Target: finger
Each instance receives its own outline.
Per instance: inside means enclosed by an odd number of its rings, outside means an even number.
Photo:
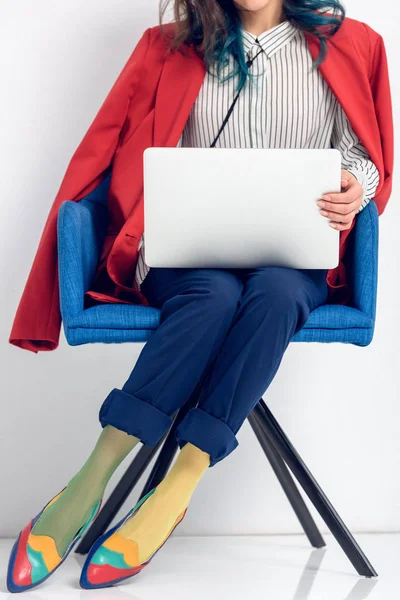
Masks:
[[[342,231],[348,229],[350,229],[352,225],[353,219],[348,223],[343,223],[331,222],[327,223],[333,228],[337,230]]]
[[[347,204],[359,198],[360,194],[359,190],[348,189],[344,192],[332,192],[328,194],[324,194],[321,198],[322,202],[326,202],[345,203]]]
[[[332,192],[328,194],[321,195],[321,200],[324,201],[339,203],[349,203],[357,199],[361,194],[363,190],[358,189],[358,186],[354,187],[352,186],[343,192]]]
[[[361,197],[357,199],[350,203],[346,204],[340,203],[342,204],[338,204],[327,202],[323,202],[324,206],[317,204],[325,213],[329,213],[348,214],[353,211],[358,209],[361,203],[360,201]],[[328,216],[328,215],[321,212],[324,216]]]
[[[353,210],[351,212],[347,214],[343,214],[332,212],[321,211],[321,215],[328,219],[329,219],[335,222],[343,223],[347,223],[353,219],[356,212],[357,211]]]

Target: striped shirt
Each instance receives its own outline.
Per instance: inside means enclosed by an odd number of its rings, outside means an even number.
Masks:
[[[249,71],[255,75],[255,81],[246,81],[227,123],[217,141],[215,147],[243,148],[337,148],[342,154],[342,168],[352,173],[363,187],[363,199],[359,211],[363,209],[373,196],[379,183],[379,173],[351,126],[339,102],[318,70],[311,71],[312,59],[304,33],[287,20],[256,36],[242,28],[243,46],[248,59],[256,57]],[[227,112],[235,96],[238,75],[223,83],[218,81],[214,64],[207,73],[176,147],[210,147],[218,133]],[[144,262],[144,233],[138,245],[139,252],[133,286],[139,289],[150,268]],[[235,64],[231,55],[229,60],[221,75],[227,75]]]

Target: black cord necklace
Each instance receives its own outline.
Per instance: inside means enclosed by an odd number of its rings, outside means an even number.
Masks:
[[[212,143],[210,147],[211,148],[215,147],[215,145],[223,130],[231,114],[239,96],[244,84],[242,84],[225,117],[221,127],[216,137]],[[253,58],[246,61],[246,64],[249,69],[251,65],[252,65],[255,59],[263,50],[261,49]]]

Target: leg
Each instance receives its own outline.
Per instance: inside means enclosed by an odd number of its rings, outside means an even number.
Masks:
[[[172,423],[171,415],[186,402],[210,358],[217,353],[235,312],[242,288],[241,282],[232,274],[217,270],[152,269],[146,280],[148,292],[155,305],[162,305],[161,325],[146,344],[132,373],[122,390],[113,389],[100,409],[100,420],[103,430],[93,452],[81,470],[72,478],[62,496],[44,512],[32,530],[33,534],[54,537],[60,555],[64,553],[74,535],[87,519],[94,504],[103,496],[105,488],[112,474],[125,457],[139,441],[152,446],[166,433]],[[167,385],[173,380],[173,389]]]
[[[243,287],[242,282],[233,274],[227,271],[215,269],[174,269],[152,268],[143,283],[142,288],[151,305],[161,309],[160,324],[143,348],[132,372],[121,389],[114,388],[104,401],[100,409],[99,418],[103,427],[108,424],[137,437],[146,445],[154,445],[170,427],[172,423],[171,415],[185,404],[209,364],[217,356],[234,317]]]
[[[284,460],[270,439],[269,430],[259,418],[257,411],[259,405],[256,405],[254,409],[247,417],[250,424],[284,491],[310,542],[315,548],[320,548],[326,545],[296,485]]]
[[[377,573],[342,520],[292,444],[289,440],[265,403],[262,398],[253,410],[264,431],[267,431],[278,453],[285,460],[300,484],[309,497],[353,565],[359,574],[368,577],[375,577]]]
[[[135,444],[139,440],[110,426],[104,428],[93,451],[81,469],[70,481],[67,486],[52,498],[42,509],[35,518],[27,523],[16,540],[11,551],[7,571],[7,586],[10,592],[20,592],[36,587],[48,579],[67,557],[73,546],[82,534],[84,525],[89,526],[98,513],[100,502],[107,482],[118,465]]]
[[[100,513],[81,541],[75,552],[83,554],[87,554],[94,543],[105,532],[132,491],[154,457],[158,454],[150,474],[147,478],[137,501],[139,501],[161,482],[167,473],[179,448],[176,438],[176,428],[189,409],[197,404],[199,391],[202,382],[200,380],[191,397],[179,411],[174,418],[173,424],[166,435],[154,446],[143,445],[108,498]]]
[[[277,267],[267,267],[242,271],[244,286],[243,293],[229,332],[201,391],[198,406],[190,410],[179,426],[177,432],[180,448],[188,441],[211,455],[210,467],[225,457],[238,445],[236,434],[246,418],[270,384],[281,362],[284,353],[292,337],[305,324],[311,310],[325,302],[327,297],[326,270],[301,270]]]
[[[133,371],[121,390],[114,389],[106,399],[100,410],[101,425],[111,424],[139,437],[145,444],[154,444],[172,424],[171,415],[187,401],[210,362],[216,357],[234,316],[242,290],[243,284],[235,275],[227,271],[216,269],[158,269],[152,268],[142,287],[150,303],[161,308],[160,324],[143,349]],[[140,562],[145,562],[175,521],[177,516],[187,505],[195,486],[209,463],[209,455],[189,444],[186,451],[179,456],[166,480],[157,485],[157,490],[146,502],[134,520],[134,529],[132,519],[119,531],[126,538],[134,537],[138,545]],[[151,524],[146,516],[152,512]]]
[[[102,431],[94,448],[89,457],[78,473],[72,477],[61,496],[45,510],[34,526],[31,533],[35,536],[49,536],[54,539],[59,556],[63,556],[73,538],[82,525],[86,522],[95,504],[103,497],[106,486],[113,473],[122,461],[137,443],[139,439],[118,430],[112,426],[108,426]],[[38,538],[38,544],[42,543]]]
[[[266,268],[245,273],[243,294],[217,357],[213,356],[215,364],[208,360],[208,369],[200,394],[199,407],[190,409],[177,428],[177,438],[182,449],[174,466],[152,496],[142,505],[139,511],[120,528],[119,535],[136,543],[136,551],[140,563],[148,560],[189,502],[195,488],[204,472],[234,449],[237,444],[235,434],[275,374],[284,351],[294,333],[306,320],[311,309],[327,297],[326,283],[321,274],[315,279],[293,269]]]

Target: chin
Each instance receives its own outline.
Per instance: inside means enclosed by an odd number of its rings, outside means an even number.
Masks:
[[[233,0],[235,6],[239,9],[255,12],[263,9],[270,4],[271,0]]]

